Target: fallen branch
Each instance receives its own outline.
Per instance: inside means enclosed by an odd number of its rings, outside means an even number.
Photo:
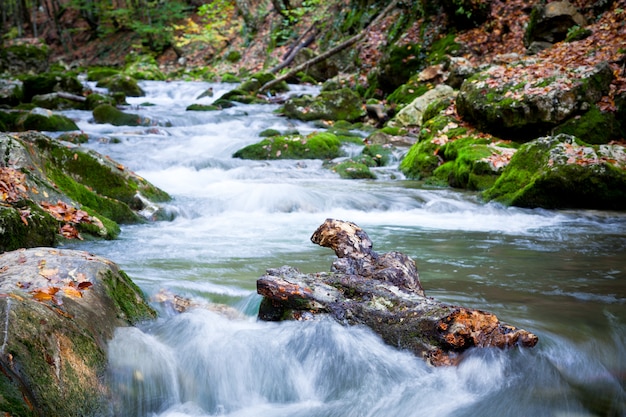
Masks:
[[[331,273],[304,274],[288,266],[268,270],[266,274],[257,280],[257,292],[264,297],[259,310],[259,318],[268,321],[277,321],[290,319],[303,320],[312,318],[316,315],[326,315],[343,324],[368,326],[390,345],[409,350],[435,365],[457,364],[461,357],[461,353],[472,347],[493,347],[504,348],[516,346],[533,347],[539,339],[534,334],[500,322],[494,314],[469,308],[445,304],[424,295],[415,262],[407,256],[398,252],[379,254],[372,250],[372,242],[364,231],[353,223],[338,220],[328,219],[316,230],[311,239],[314,243],[333,249],[338,257],[332,264]]]
[[[384,16],[392,10],[397,4],[399,0],[394,0],[385,7],[385,8],[366,28],[356,35],[348,39],[342,43],[320,55],[317,56],[295,67],[287,73],[268,82],[262,86],[258,91],[261,92],[268,90],[273,86],[294,76],[299,72],[303,71],[309,67],[321,62],[356,43],[365,37],[369,29],[373,27],[380,22]]]

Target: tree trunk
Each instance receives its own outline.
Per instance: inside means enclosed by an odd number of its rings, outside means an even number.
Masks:
[[[424,295],[414,260],[399,252],[378,254],[372,250],[372,242],[364,231],[353,223],[338,220],[328,219],[316,230],[311,239],[315,243],[333,249],[338,257],[332,264],[331,273],[302,274],[296,269],[286,266],[276,269],[269,269],[266,274],[257,280],[257,292],[264,297],[259,310],[259,318],[268,321],[277,321],[289,319],[304,320],[320,314],[329,316],[343,324],[367,326],[380,335],[385,342],[402,349],[407,349],[424,358],[434,365],[446,365],[459,363],[461,352],[473,347],[492,347],[505,348],[515,346],[534,347],[539,339],[530,332],[501,323],[494,314],[469,308],[444,304]]]
[[[322,61],[351,46],[364,38],[368,30],[377,24],[388,13],[397,5],[398,0],[392,0],[381,12],[363,31],[324,53],[312,59],[297,66],[287,73],[268,82],[260,88],[259,93],[267,90],[273,86],[294,76],[299,72]]]

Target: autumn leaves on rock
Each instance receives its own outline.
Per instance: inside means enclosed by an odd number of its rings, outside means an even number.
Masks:
[[[456,364],[461,358],[461,353],[472,347],[494,347],[503,348],[516,346],[533,347],[538,342],[538,337],[529,332],[500,322],[494,314],[469,308],[444,304],[424,295],[415,263],[410,257],[398,252],[378,254],[372,250],[373,245],[367,234],[357,224],[328,218],[315,232],[311,239],[314,243],[333,249],[338,257],[333,263],[330,273],[303,274],[294,268],[287,266],[268,270],[266,274],[257,280],[257,291],[264,297],[259,310],[259,319],[270,321],[312,319],[318,315],[326,315],[343,324],[368,326],[390,345],[410,351],[436,365]]]

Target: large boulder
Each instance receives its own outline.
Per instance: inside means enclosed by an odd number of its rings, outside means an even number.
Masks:
[[[492,188],[488,189],[483,196],[488,200],[494,200],[504,204],[525,207],[609,209],[622,210],[626,209],[626,153],[622,144],[589,145],[569,135],[559,135],[539,138],[521,146]]]
[[[328,91],[323,91],[316,97],[305,96],[301,97],[291,98],[286,102],[282,108],[283,113],[288,117],[304,121],[323,120],[334,120],[332,121],[345,120],[351,122],[355,122],[365,116],[365,110],[361,98],[352,90],[348,88],[341,88],[343,89]]]
[[[328,316],[345,325],[365,325],[380,335],[385,342],[396,347],[409,350],[435,365],[454,364],[465,350],[475,347],[489,347],[534,346],[539,339],[530,332],[501,323],[493,313],[445,304],[426,296],[420,282],[416,264],[410,257],[398,252],[379,254],[372,250],[373,244],[364,230],[352,223],[328,218],[315,232],[311,238],[314,243],[333,249],[338,258],[332,263],[331,273],[304,274],[289,266],[268,270],[266,274],[257,280],[257,290],[263,297],[259,312],[259,319],[271,321],[311,319],[318,315]]]
[[[524,37],[524,43],[526,47],[535,52],[557,42],[565,40],[571,28],[575,26],[583,27],[586,23],[586,18],[577,10],[575,6],[568,1],[555,1],[548,3],[540,2],[533,7]]]
[[[390,126],[405,127],[420,127],[422,124],[422,117],[429,105],[435,101],[454,97],[456,94],[452,87],[444,84],[440,84],[435,88],[428,91],[416,98],[409,104],[402,108],[389,124]]]
[[[3,44],[0,50],[0,73],[5,71],[11,74],[22,74],[31,72],[35,74],[43,73],[47,71],[49,66],[49,62],[50,48],[42,42],[34,39],[29,40],[15,41],[11,44]]]
[[[97,87],[107,88],[112,93],[118,92],[124,94],[129,97],[141,97],[145,96],[145,92],[143,90],[138,84],[137,80],[129,75],[119,73],[102,79],[97,82]]]
[[[150,119],[142,117],[137,114],[123,112],[113,105],[106,103],[96,105],[92,112],[94,122],[101,124],[108,123],[117,126],[148,126],[153,123]]]
[[[144,218],[137,213],[142,212],[149,216],[156,216],[154,202],[168,200],[168,195],[121,165],[90,150],[60,142],[36,131],[12,135],[0,134],[0,154],[4,156],[4,166],[0,167],[0,196],[3,207],[0,213],[0,251],[8,251],[22,247],[53,246],[61,235],[66,238],[80,238],[82,234],[98,238],[113,239],[120,233],[118,224],[138,222]]]
[[[0,315],[3,325],[2,343],[0,350],[0,408],[7,415],[15,416],[80,417],[106,417],[114,415],[111,394],[106,384],[107,345],[117,327],[126,326],[155,317],[155,312],[148,304],[139,288],[111,261],[80,251],[36,248],[3,253],[0,257]]]
[[[456,100],[458,115],[488,132],[524,141],[532,139],[547,133],[550,129],[562,123],[566,120],[589,108],[608,92],[614,74],[608,63],[604,62],[594,67],[585,66],[573,68],[564,68],[560,65],[544,61],[529,62],[493,66],[467,79],[462,86]]]
[[[7,78],[8,79],[2,78],[4,79],[0,79],[0,105],[4,105],[13,107],[19,104],[23,98],[23,83],[17,79]]]
[[[27,102],[31,101],[34,96],[47,94],[55,92],[64,92],[78,95],[82,94],[84,87],[76,75],[70,72],[61,72],[56,71],[27,76],[23,78],[23,100]]]

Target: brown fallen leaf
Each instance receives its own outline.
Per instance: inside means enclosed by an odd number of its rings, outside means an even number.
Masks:
[[[79,289],[73,286],[69,285],[62,287],[62,289],[63,293],[68,296],[74,298],[82,298],[82,294]]]

